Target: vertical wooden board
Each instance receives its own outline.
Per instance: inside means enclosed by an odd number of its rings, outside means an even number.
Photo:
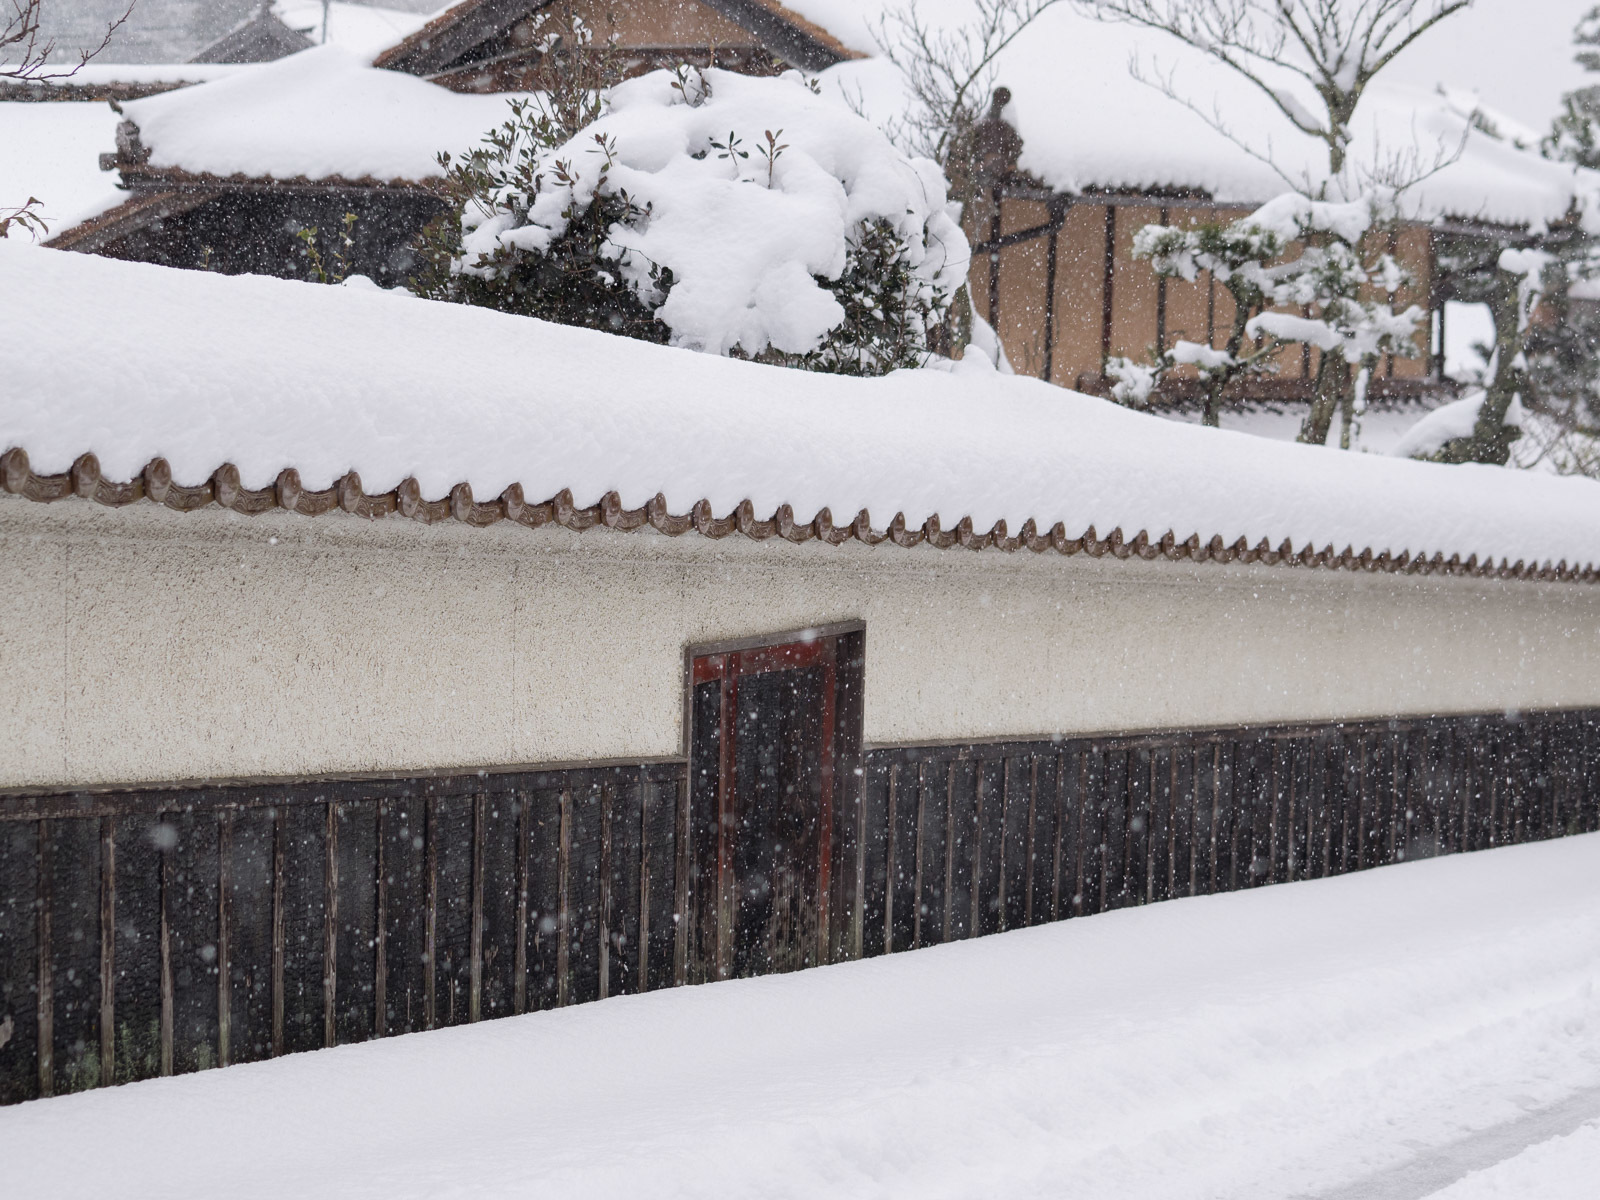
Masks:
[[[155,1077],[160,1071],[161,1025],[161,844],[172,835],[168,816],[142,813],[117,817],[114,834],[117,877],[114,948],[114,1082],[120,1083]]]
[[[1150,809],[1146,864],[1146,896],[1148,901],[1156,902],[1168,899],[1172,893],[1173,852],[1172,789],[1173,749],[1168,745],[1153,747],[1150,753],[1149,787]]]
[[[1252,737],[1244,744],[1249,767],[1249,781],[1246,796],[1246,809],[1250,832],[1242,844],[1249,857],[1249,886],[1258,886],[1273,882],[1273,852],[1276,829],[1274,749],[1271,739]]]
[[[384,1031],[388,1035],[425,1029],[424,964],[426,953],[426,907],[428,894],[426,872],[427,801],[417,790],[405,789],[385,800],[381,831],[384,872],[385,909],[383,917],[384,949]]]
[[[274,809],[250,806],[234,813],[228,852],[229,988],[229,1058],[232,1064],[263,1060],[272,1054],[272,977]],[[118,846],[119,876],[123,871],[123,850]],[[118,967],[120,977],[123,961],[119,950]],[[119,1048],[121,1025],[119,996]],[[122,921],[119,902],[119,936]]]
[[[1107,752],[1100,746],[1083,744],[1076,779],[1078,800],[1077,849],[1078,893],[1081,898],[1076,913],[1087,915],[1104,911],[1106,897],[1105,878],[1107,801],[1105,780]]]
[[[1212,892],[1235,891],[1248,876],[1248,862],[1239,863],[1236,853],[1236,827],[1239,817],[1235,793],[1235,765],[1237,745],[1232,738],[1222,738],[1218,742],[1214,759],[1214,785],[1213,811],[1215,855]]]
[[[1170,896],[1181,897],[1196,894],[1193,886],[1196,854],[1196,795],[1193,746],[1185,741],[1173,746],[1170,751],[1168,785],[1170,830]]]
[[[952,765],[952,788],[949,798],[949,831],[946,907],[948,919],[945,935],[947,942],[973,936],[972,917],[977,881],[974,877],[974,857],[979,851],[977,784],[979,764],[971,760],[957,760]]]
[[[543,790],[530,794],[528,865],[529,885],[527,938],[528,990],[528,1010],[535,1011],[556,1007],[558,995],[559,940],[561,935],[560,855],[561,837],[561,792],[554,790]]]
[[[173,1068],[178,1073],[209,1069],[219,1064],[218,1028],[219,924],[219,814],[214,811],[189,810],[169,812],[166,820],[175,833],[168,854],[166,905],[173,990]]]
[[[673,986],[674,964],[678,923],[685,918],[677,912],[677,872],[679,860],[677,838],[680,784],[674,782],[652,782],[646,785],[650,793],[645,822],[645,851],[648,856],[649,893],[648,900],[649,921],[647,958],[649,991]]]
[[[606,918],[606,932],[610,948],[608,957],[609,985],[606,993],[612,996],[634,994],[640,991],[638,948],[640,925],[640,859],[642,843],[643,797],[634,772],[618,772],[612,793],[609,913]]]
[[[1273,737],[1270,741],[1271,749],[1268,780],[1268,795],[1271,811],[1269,880],[1275,883],[1293,878],[1291,867],[1294,845],[1294,800],[1298,797],[1293,788],[1293,742],[1287,739]]]
[[[600,936],[600,904],[601,796],[598,784],[572,789],[571,860],[568,877],[568,957],[570,976],[568,983],[568,1003],[585,1003],[599,998]]]
[[[431,801],[428,835],[432,843],[436,902],[434,941],[434,1021],[436,1028],[466,1023],[469,1017],[472,935],[474,796],[469,794],[435,795]]]
[[[482,875],[482,949],[480,1018],[488,1020],[513,1013],[521,872],[521,798],[515,790],[498,787],[485,797]]]
[[[993,823],[999,852],[993,858],[997,875],[995,895],[991,903],[994,915],[988,933],[1023,926],[1027,900],[1028,873],[1029,757],[1013,754],[990,768],[996,797],[1002,801]]]
[[[39,1093],[37,1011],[38,1007],[38,821],[0,821],[0,1027],[8,1028],[10,1036],[0,1046],[0,1106],[36,1098]]]
[[[1586,832],[1600,831],[1600,716],[1588,711],[1581,716],[1581,740],[1579,750],[1579,777],[1580,803],[1582,811],[1582,829]]]
[[[1088,865],[1083,853],[1084,839],[1085,805],[1087,790],[1088,750],[1082,743],[1067,743],[1061,752],[1058,766],[1060,787],[1058,825],[1061,867],[1059,917],[1063,919],[1082,915],[1087,909],[1086,883],[1084,873]]]
[[[1357,742],[1358,768],[1358,784],[1360,791],[1361,864],[1364,869],[1382,865],[1384,858],[1382,851],[1384,839],[1381,818],[1381,790],[1387,771],[1384,755],[1384,737],[1362,733]]]
[[[1192,760],[1194,803],[1194,839],[1192,893],[1196,895],[1207,894],[1215,890],[1214,869],[1216,854],[1216,785],[1220,769],[1219,764],[1220,747],[1216,741],[1200,741],[1193,747]]]
[[[339,1045],[363,1041],[374,1036],[377,1026],[377,982],[379,801],[371,798],[338,801],[336,809],[337,911],[335,979],[335,1036]]]
[[[311,799],[286,805],[279,810],[284,876],[282,883],[284,947],[284,1052],[289,1053],[318,1049],[324,1045],[324,958],[325,938],[327,793],[319,788]]]
[[[881,751],[866,755],[861,796],[864,813],[863,861],[864,865],[862,952],[866,958],[886,953],[885,918],[890,888],[890,777],[896,770],[893,757]]]
[[[53,1079],[55,1096],[100,1085],[99,1022],[100,982],[100,821],[96,818],[70,818],[46,822],[46,836],[51,839],[48,901],[51,914],[51,937],[48,949],[51,959]]]
[[[1032,820],[1031,836],[1027,847],[1031,888],[1028,909],[1032,924],[1042,924],[1056,919],[1057,900],[1056,883],[1061,845],[1058,833],[1058,770],[1061,757],[1054,752],[1034,757],[1029,780]]]
[[[1335,851],[1335,871],[1341,874],[1360,869],[1361,826],[1360,806],[1361,796],[1361,773],[1360,756],[1352,737],[1342,734],[1337,741],[1338,781],[1338,839]]]
[[[952,824],[949,810],[951,763],[925,760],[918,769],[922,793],[920,806],[921,890],[919,901],[920,945],[925,946],[938,944],[950,939],[945,921],[947,870],[949,864],[948,839]]]
[[[1124,883],[1119,904],[1139,904],[1148,901],[1151,881],[1151,860],[1153,836],[1153,805],[1152,782],[1153,752],[1148,747],[1138,747],[1128,752],[1126,789],[1127,809],[1122,869]]]
[[[1441,722],[1429,722],[1422,746],[1422,786],[1419,790],[1419,802],[1416,807],[1407,859],[1430,858],[1440,853],[1441,837],[1441,817],[1447,807],[1446,794],[1449,783],[1446,731]]]
[[[1128,750],[1119,747],[1110,749],[1105,753],[1103,773],[1100,777],[1101,847],[1100,892],[1099,910],[1121,907],[1130,901],[1131,889],[1127,872],[1128,836],[1131,816],[1129,791],[1130,757]]]
[[[918,884],[918,843],[919,815],[922,803],[920,762],[914,760],[895,765],[895,803],[893,807],[892,845],[894,853],[890,864],[889,885],[892,904],[889,948],[897,952],[911,949],[915,946],[917,930]]]

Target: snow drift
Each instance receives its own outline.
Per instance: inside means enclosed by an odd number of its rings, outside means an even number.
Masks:
[[[677,514],[704,498],[721,515],[748,499],[759,517],[788,503],[800,522],[827,506],[842,522],[867,509],[880,529],[898,512],[915,526],[936,514],[947,529],[969,516],[976,527],[1064,524],[1071,537],[1088,528],[1279,543],[1569,564],[1600,562],[1600,484],[1581,478],[1534,476],[1487,466],[1443,466],[1278,442],[1164,420],[1028,379],[1002,376],[976,358],[952,371],[904,371],[879,379],[840,378],[723,359],[487,311],[369,290],[190,272],[1,244],[0,448],[22,447],[38,472],[64,472],[81,453],[95,452],[108,479],[131,479],[156,455],[168,459],[176,483],[200,484],[230,461],[246,487],[267,487],[284,467],[297,467],[307,488],[323,488],[353,469],[372,493],[416,477],[426,498],[445,496],[458,481],[489,498],[518,481],[531,501],[570,488],[577,505],[593,505],[613,489],[630,509],[660,494]]]

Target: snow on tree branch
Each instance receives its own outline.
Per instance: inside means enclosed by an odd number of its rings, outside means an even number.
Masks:
[[[1345,172],[1352,137],[1351,122],[1368,84],[1404,49],[1438,23],[1471,6],[1474,0],[1073,0],[1080,9],[1101,20],[1126,23],[1166,34],[1248,81],[1298,132],[1322,141],[1328,150],[1330,176],[1337,179]],[[1135,59],[1134,74],[1185,105],[1251,154],[1271,162],[1271,149],[1247,146],[1223,117],[1192,96],[1183,94],[1170,70],[1152,69]]]

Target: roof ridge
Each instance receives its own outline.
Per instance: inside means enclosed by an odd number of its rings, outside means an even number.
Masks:
[[[47,476],[33,472],[26,451],[14,446],[0,456],[0,490],[43,504],[75,496],[114,508],[147,499],[180,512],[216,505],[249,516],[279,509],[311,517],[338,509],[371,520],[396,515],[429,524],[452,520],[478,528],[507,520],[534,529],[553,524],[578,533],[599,526],[626,532],[648,527],[672,537],[694,532],[716,540],[738,533],[752,540],[819,541],[836,546],[853,539],[870,546],[887,541],[907,549],[925,543],[936,548],[1020,550],[1124,559],[1241,563],[1388,573],[1591,583],[1600,582],[1600,567],[1486,559],[1382,551],[1304,547],[1296,550],[1290,538],[1274,549],[1265,538],[1253,546],[1244,535],[1227,544],[1219,534],[1204,540],[1197,532],[1180,541],[1172,529],[1155,538],[1143,529],[1129,539],[1118,526],[1101,538],[1093,525],[1074,538],[1059,521],[1044,533],[1030,517],[1013,536],[1003,518],[986,532],[977,532],[969,515],[947,530],[936,513],[914,528],[900,512],[885,528],[875,528],[865,508],[846,524],[836,524],[826,505],[809,521],[797,522],[791,505],[781,504],[770,518],[757,519],[751,500],[744,499],[726,516],[716,517],[709,500],[702,498],[684,515],[671,514],[660,492],[640,508],[624,509],[618,492],[608,492],[594,506],[578,507],[569,488],[540,503],[528,503],[521,484],[513,483],[491,502],[477,502],[468,483],[458,482],[443,499],[424,500],[416,477],[408,477],[387,493],[366,494],[356,471],[348,472],[327,489],[307,490],[295,468],[285,468],[269,488],[243,488],[238,467],[225,462],[200,486],[174,484],[167,460],[154,457],[134,479],[120,483],[105,479],[94,453],[79,455],[68,472]]]

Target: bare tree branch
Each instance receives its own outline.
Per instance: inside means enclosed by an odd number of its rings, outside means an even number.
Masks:
[[[1337,179],[1346,169],[1353,116],[1369,82],[1413,42],[1440,22],[1472,5],[1475,0],[1073,0],[1080,10],[1102,21],[1128,24],[1167,34],[1233,72],[1263,94],[1294,128],[1323,142],[1328,150],[1330,178]],[[1323,112],[1314,114],[1280,82],[1288,75],[1307,82],[1316,95]],[[1228,132],[1229,139],[1242,146],[1240,138]],[[1175,96],[1170,80],[1164,90]]]
[[[9,6],[10,12],[0,30],[0,78],[32,82],[45,82],[70,78],[109,46],[115,34],[130,18],[137,0],[131,0],[123,14],[109,23],[99,44],[91,48],[80,48],[76,63],[64,69],[52,71],[49,60],[57,48],[53,39],[41,40],[41,22],[44,0],[0,0]]]

